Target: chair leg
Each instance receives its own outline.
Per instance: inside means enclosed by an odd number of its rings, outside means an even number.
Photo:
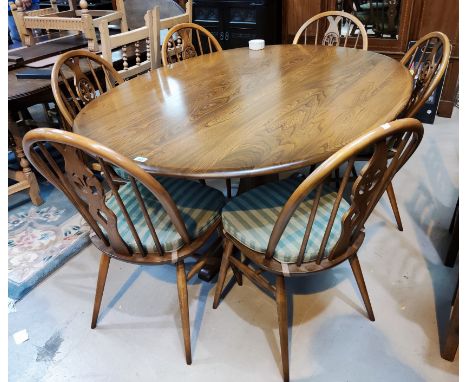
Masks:
[[[106,281],[110,259],[110,257],[104,254],[101,254],[100,264],[99,269],[97,283],[96,288],[94,305],[92,319],[91,327],[93,330],[96,326],[97,320],[99,313],[100,308],[104,289]]]
[[[244,285],[243,284],[242,272],[239,271],[236,267],[231,264],[231,268],[233,271],[234,275],[236,279],[237,284],[240,286]]]
[[[393,187],[392,183],[390,182],[386,190],[388,195],[393,212],[397,223],[398,230],[403,231],[403,228],[400,216],[396,198]]]
[[[349,260],[352,270],[360,291],[363,300],[368,314],[368,316],[371,321],[375,321],[375,319],[367,290],[365,283],[360,265],[357,255],[357,253],[349,258]]]
[[[179,298],[179,303],[181,318],[184,341],[185,350],[186,358],[186,362],[189,366],[192,362],[191,350],[190,331],[189,311],[188,302],[188,298],[186,278],[185,268],[183,259],[176,263],[176,265],[178,294]]]
[[[225,280],[228,268],[229,268],[229,257],[231,256],[233,248],[233,243],[226,238],[225,241],[225,246],[221,264],[217,283],[216,288],[213,304],[213,309],[216,309],[218,307],[221,294]]]
[[[231,180],[232,179],[228,178],[227,177],[226,182],[227,198],[230,199],[232,198]]]
[[[282,362],[283,374],[283,379],[285,382],[289,381],[289,373],[288,330],[288,322],[287,303],[285,287],[285,283],[284,276],[280,275],[276,279],[276,298],[278,318],[279,328],[280,342]]]

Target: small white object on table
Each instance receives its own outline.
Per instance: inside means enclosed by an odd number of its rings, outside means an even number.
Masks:
[[[254,50],[261,50],[265,48],[265,40],[259,39],[249,40],[249,49]]]

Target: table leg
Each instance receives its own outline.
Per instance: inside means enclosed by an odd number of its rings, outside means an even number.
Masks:
[[[216,275],[219,271],[223,250],[221,245],[213,254],[209,259],[202,269],[198,272],[198,277],[202,280],[210,282]],[[270,175],[247,178],[241,178],[238,189],[237,196],[251,189],[259,186],[266,183],[277,181],[279,180],[278,174],[272,174]]]
[[[35,175],[31,170],[29,162],[25,156],[22,144],[22,139],[25,133],[24,127],[17,124],[14,114],[9,111],[9,119],[8,128],[14,142],[14,147],[17,158],[21,167],[22,171],[18,171],[13,174],[10,171],[8,176],[19,182],[16,184],[9,187],[9,195],[24,189],[29,188],[29,195],[33,204],[37,206],[43,203],[40,193],[39,186]]]

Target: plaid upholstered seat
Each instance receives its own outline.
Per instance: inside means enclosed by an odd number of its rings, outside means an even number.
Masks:
[[[195,239],[208,229],[219,216],[225,201],[223,194],[219,191],[194,181],[164,177],[158,177],[157,179],[172,197],[181,215],[191,239]],[[162,247],[166,251],[174,251],[182,247],[184,243],[182,239],[171,222],[169,217],[159,202],[147,188],[137,181],[137,184]],[[119,193],[139,234],[143,245],[148,252],[158,252],[145,220],[144,216],[130,182],[119,188]],[[119,233],[132,250],[138,252],[138,248],[122,212],[113,196],[106,201],[106,205],[117,215]]]
[[[279,182],[263,185],[245,193],[231,200],[224,208],[222,214],[223,228],[234,238],[249,248],[258,252],[265,253],[272,230],[279,214],[289,197],[300,184],[300,180],[291,178]],[[294,263],[298,256],[312,206],[313,200],[313,193],[305,199],[294,213],[276,248],[273,258],[283,263]],[[305,262],[312,261],[316,258],[337,194],[331,190],[324,187],[315,219],[304,257]],[[325,256],[327,256],[339,238],[341,231],[341,219],[343,215],[349,208],[349,204],[343,199],[340,204],[338,210],[325,251]]]

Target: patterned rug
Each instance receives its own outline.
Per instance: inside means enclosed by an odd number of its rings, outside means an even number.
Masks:
[[[19,300],[45,278],[89,243],[89,227],[64,195],[47,182],[42,182],[41,187],[41,195],[44,200],[43,204],[37,207],[32,204],[26,192],[17,193],[9,197],[8,236],[8,294],[10,299]]]

